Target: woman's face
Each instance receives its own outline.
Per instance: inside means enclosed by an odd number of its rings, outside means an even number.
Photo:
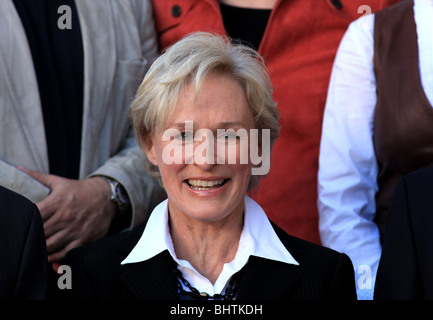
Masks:
[[[243,89],[235,80],[227,76],[210,74],[205,80],[197,99],[194,88],[188,85],[179,99],[176,110],[164,132],[152,135],[147,143],[147,154],[150,161],[159,168],[162,181],[167,193],[170,215],[184,215],[197,220],[210,222],[221,221],[235,214],[243,214],[243,199],[248,186],[251,172],[251,164],[248,157],[248,161],[240,161],[241,152],[248,152],[249,138],[245,144],[227,129],[233,129],[235,133],[240,129],[245,129],[248,134],[254,127],[253,117],[247,103]],[[224,145],[226,152],[216,151]],[[237,159],[233,165],[233,157]],[[178,154],[179,146],[182,153]]]

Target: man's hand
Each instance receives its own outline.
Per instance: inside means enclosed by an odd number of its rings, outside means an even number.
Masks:
[[[77,247],[85,243],[99,239],[105,236],[109,229],[110,225],[115,213],[115,207],[110,200],[110,190],[108,184],[101,178],[97,177],[81,180],[72,180],[53,175],[37,172],[20,167],[21,170],[50,189],[50,194],[43,200],[36,204],[39,209],[43,220],[48,254],[48,262],[55,262],[60,261],[70,249]]]

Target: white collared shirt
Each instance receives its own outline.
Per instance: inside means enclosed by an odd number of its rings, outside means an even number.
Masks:
[[[377,100],[376,81],[373,65],[374,47],[374,15],[369,15],[352,23],[343,38],[337,53],[332,72],[324,115],[319,161],[318,190],[319,225],[322,244],[349,255],[354,265],[357,279],[358,299],[372,299],[376,275],[381,252],[380,238],[377,226],[373,220],[376,211],[375,196],[378,189],[377,183],[378,167],[373,142],[373,119]],[[415,0],[414,13],[418,36],[419,62],[421,81],[430,104],[433,100],[433,0]],[[390,79],[391,82],[399,79]]]
[[[199,273],[195,269],[188,261],[178,259],[174,250],[172,239],[169,232],[168,219],[168,200],[164,201],[155,208],[150,216],[145,229],[141,237],[136,245],[125,259],[120,264],[135,263],[145,261],[166,250],[168,250],[173,259],[177,264],[185,279],[194,287],[201,292],[205,292],[211,295],[222,293],[231,277],[245,265],[251,255],[295,265],[299,265],[279,239],[266,215],[260,206],[253,200],[245,195],[244,204],[244,226],[241,235],[237,252],[235,258],[230,262],[224,264],[222,271],[214,285]]]

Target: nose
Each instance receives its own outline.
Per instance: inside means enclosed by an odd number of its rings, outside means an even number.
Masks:
[[[212,169],[217,163],[215,147],[215,141],[214,136],[211,130],[207,129],[199,129],[195,134],[194,140],[195,140],[194,146],[193,163],[197,166],[204,170],[208,171]]]

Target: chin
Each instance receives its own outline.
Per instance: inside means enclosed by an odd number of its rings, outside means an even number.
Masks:
[[[236,214],[237,210],[237,206],[230,207],[230,208],[218,205],[213,207],[211,203],[207,203],[207,204],[199,206],[195,206],[190,212],[189,216],[194,219],[199,221],[206,222],[216,222],[221,221],[225,219],[233,214]],[[239,213],[242,214],[243,210]]]
[[[217,210],[217,211],[212,210],[212,211],[207,208],[207,210],[203,210],[198,212],[197,209],[189,215],[192,218],[199,221],[206,222],[216,222],[222,220],[230,214],[226,213],[228,214],[222,214],[221,211]]]

